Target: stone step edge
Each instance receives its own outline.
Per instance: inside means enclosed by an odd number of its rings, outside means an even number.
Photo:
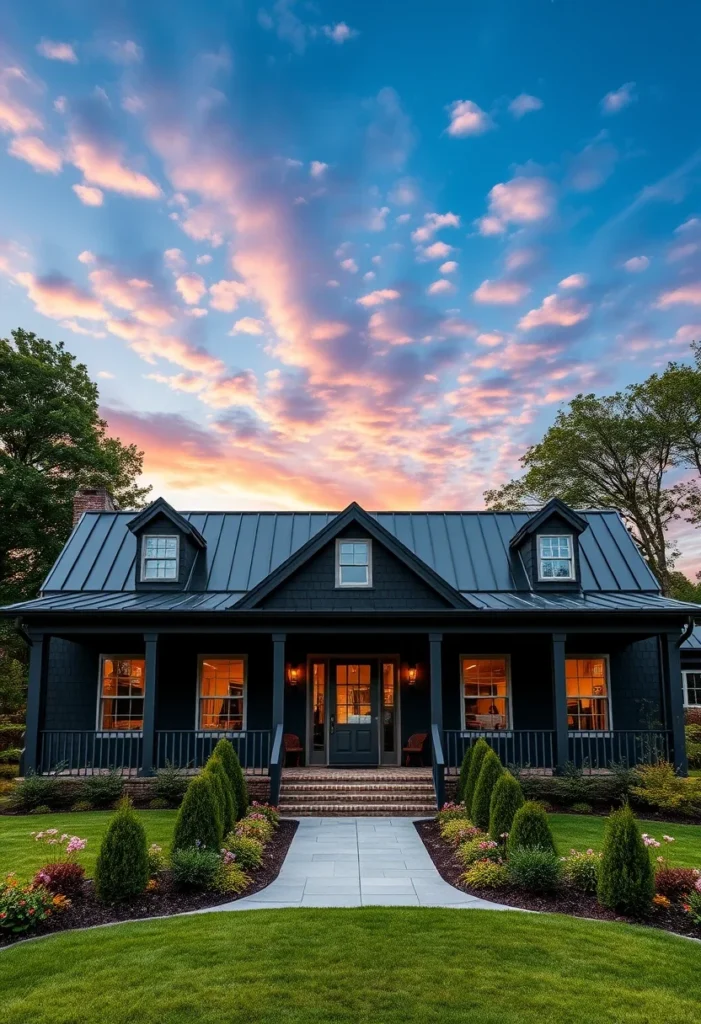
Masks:
[[[391,812],[400,809],[410,812],[417,811],[431,815],[435,815],[436,809],[434,804],[414,802],[402,804],[364,804],[360,803],[346,804],[335,804],[317,803],[291,804],[284,807],[280,807],[280,811],[289,814],[299,813],[303,811],[307,813],[317,813],[327,810],[337,812],[351,813],[360,812],[363,808],[370,809],[374,812],[384,808]]]
[[[430,783],[422,784],[395,784],[383,783],[379,784],[358,782],[354,783],[332,783],[324,784],[288,783],[284,782],[281,787],[282,791],[289,792],[385,792],[433,792],[434,788]]]
[[[435,799],[434,795],[429,793],[423,794],[410,793],[406,794],[396,793],[359,793],[351,794],[343,793],[299,794],[281,793],[278,802],[282,806],[288,803],[300,804],[305,803],[362,803],[366,802],[373,803],[381,802],[396,803],[432,803]]]

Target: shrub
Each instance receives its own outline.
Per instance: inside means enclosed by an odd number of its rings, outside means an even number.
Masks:
[[[21,756],[21,749],[16,747],[12,747],[4,750],[0,750],[0,764],[8,764],[13,765],[18,764]]]
[[[679,867],[675,868],[667,867],[662,867],[655,872],[655,892],[665,896],[674,903],[683,902],[685,897],[693,890],[699,877],[699,873],[695,869]]]
[[[251,837],[232,834],[227,837],[224,843],[225,848],[235,857],[237,863],[244,869],[253,869],[257,868],[261,865],[264,847],[260,841]]]
[[[29,811],[40,806],[46,806],[51,807],[59,802],[60,784],[54,776],[44,776],[38,775],[29,770],[24,779],[16,784],[11,795],[12,804],[17,810]]]
[[[584,802],[576,802],[571,807],[571,811],[576,813],[583,814],[591,814],[593,810],[592,805],[588,803]]]
[[[97,895],[103,902],[112,903],[136,896],[144,891],[149,879],[149,869],[146,836],[142,823],[138,820],[128,799],[124,799],[110,822],[102,842],[95,869],[94,882]]]
[[[249,805],[249,799],[246,780],[237,755],[233,745],[227,739],[220,739],[214,749],[213,754],[220,757],[232,786],[238,819],[244,816]]]
[[[694,768],[701,768],[701,723],[690,723],[685,726],[686,745],[686,749],[689,767]]]
[[[569,806],[577,802],[587,802],[607,809],[622,802],[628,794],[633,776],[629,770],[623,770],[613,770],[608,774],[585,776],[576,779],[571,776],[544,776],[521,772],[519,777],[526,800],[543,800],[553,805]]]
[[[489,832],[493,839],[498,840],[510,832],[515,814],[524,803],[524,798],[520,784],[516,778],[508,772],[504,772],[497,780],[491,795],[489,819]]]
[[[258,840],[264,845],[269,842],[272,837],[274,830],[265,816],[256,814],[250,814],[237,823],[235,830],[236,836],[250,837]]]
[[[557,888],[562,874],[562,866],[561,862],[552,850],[535,847],[517,847],[510,850],[507,865],[509,879],[515,884],[531,892],[549,892]]]
[[[683,905],[684,910],[691,918],[694,924],[701,925],[701,889],[699,889],[697,879],[697,885],[689,893],[687,899]]]
[[[89,801],[84,800],[80,800],[75,803],[71,806],[71,810],[75,812],[86,812],[94,810],[93,804]]]
[[[486,755],[491,749],[484,739],[480,738],[471,749],[472,751],[469,768],[463,794],[463,800],[466,808],[471,811],[474,795],[481,769],[483,760]]]
[[[570,856],[562,859],[562,871],[565,881],[575,889],[586,894],[595,894],[597,890],[601,855],[590,849],[584,852],[580,852],[574,849],[570,851]]]
[[[250,876],[245,873],[242,866],[235,862],[221,863],[220,861],[219,869],[215,883],[215,888],[219,891],[226,895],[237,895],[246,889],[250,884]]]
[[[449,820],[440,825],[440,834],[443,839],[451,845],[457,846],[471,839],[479,837],[486,838],[480,829],[473,825],[467,818]]]
[[[173,850],[179,850],[198,846],[213,851],[219,851],[222,844],[222,829],[212,776],[205,772],[191,779],[176,819],[173,840]]]
[[[167,867],[167,861],[165,856],[162,851],[162,847],[152,842],[147,851],[148,866],[149,878],[153,878],[163,873]]]
[[[463,874],[461,879],[467,887],[490,889],[496,889],[505,886],[508,882],[508,870],[506,864],[498,863],[488,859],[482,859],[473,863],[471,867]]]
[[[650,857],[641,835],[637,821],[630,807],[626,806],[613,812],[608,819],[605,831],[597,892],[600,904],[610,909],[634,915],[643,914],[649,910],[655,890],[654,876]]]
[[[154,790],[157,799],[165,802],[163,806],[179,807],[188,785],[188,779],[184,772],[170,762],[166,760],[165,767],[157,771]]]
[[[226,835],[233,827],[237,819],[237,812],[232,785],[220,757],[214,755],[209,758],[204,771],[211,773],[219,780],[221,791],[221,803],[222,831]]]
[[[688,816],[694,816],[701,811],[701,779],[693,778],[685,779],[677,776],[672,765],[666,761],[653,765],[639,765],[635,773],[638,784],[631,789],[631,794],[637,801],[661,811],[670,811]]]
[[[53,914],[70,906],[70,901],[63,894],[53,894],[43,886],[33,884],[21,884],[13,873],[8,875],[0,884],[0,929],[16,934],[32,930]]]
[[[498,756],[491,748],[483,758],[479,776],[473,797],[471,808],[471,819],[475,825],[485,830],[489,828],[490,806],[492,792],[497,781],[503,773],[504,769]]]
[[[247,814],[255,813],[264,815],[275,828],[279,827],[280,817],[280,813],[278,808],[266,803],[260,803],[254,800],[248,809]]]
[[[87,800],[97,808],[112,808],[122,796],[124,787],[124,780],[118,769],[114,768],[103,774],[92,775],[85,779],[81,788],[81,798]]]
[[[221,862],[219,854],[213,850],[194,847],[176,849],[171,856],[171,865],[174,884],[181,889],[210,890],[215,888],[221,866]]]
[[[157,810],[170,808],[170,804],[167,800],[160,798],[154,798],[149,801],[148,805],[149,809]]]
[[[507,844],[510,855],[512,849],[521,848],[537,848],[557,854],[554,840],[546,812],[541,805],[535,802],[528,801],[515,813]]]
[[[28,813],[31,814],[42,814],[51,813],[51,809],[48,805],[44,804],[43,805],[39,805],[31,809]]]
[[[470,768],[473,747],[469,747],[465,752],[462,761],[457,784],[456,794],[458,802],[464,801],[464,795]]]
[[[456,855],[463,865],[468,866],[479,860],[486,859],[497,861],[501,860],[501,852],[498,844],[484,835],[481,838],[477,837],[460,845],[456,851]]]
[[[463,803],[453,803],[449,802],[444,804],[442,808],[436,813],[436,820],[440,823],[446,822],[450,820],[460,820],[464,821],[470,818]]]
[[[43,886],[54,894],[61,894],[72,899],[82,895],[85,875],[85,868],[80,864],[73,861],[60,861],[47,864],[36,873],[32,883],[37,886]]]
[[[0,780],[8,780],[15,779],[18,775],[19,772],[18,765],[13,763],[5,764],[0,763]]]

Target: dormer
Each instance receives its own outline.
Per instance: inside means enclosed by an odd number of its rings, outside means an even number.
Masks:
[[[188,521],[162,498],[158,498],[129,522],[129,529],[136,538],[135,586],[137,590],[179,591],[190,589],[198,562],[203,560],[201,555],[207,546],[204,538]]]
[[[553,591],[562,592],[581,590],[579,551],[579,537],[588,525],[585,519],[558,498],[553,498],[521,527],[510,541],[511,556],[521,571],[517,577],[525,571],[531,589],[543,592]]]

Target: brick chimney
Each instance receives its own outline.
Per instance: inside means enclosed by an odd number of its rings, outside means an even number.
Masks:
[[[105,487],[98,487],[90,488],[84,487],[78,489],[73,500],[73,526],[75,526],[84,512],[115,511],[116,506],[112,496]]]

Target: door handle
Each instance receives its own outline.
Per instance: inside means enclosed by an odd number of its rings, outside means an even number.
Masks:
[[[334,715],[330,715],[330,733],[332,734],[334,733],[335,723],[335,719]]]

